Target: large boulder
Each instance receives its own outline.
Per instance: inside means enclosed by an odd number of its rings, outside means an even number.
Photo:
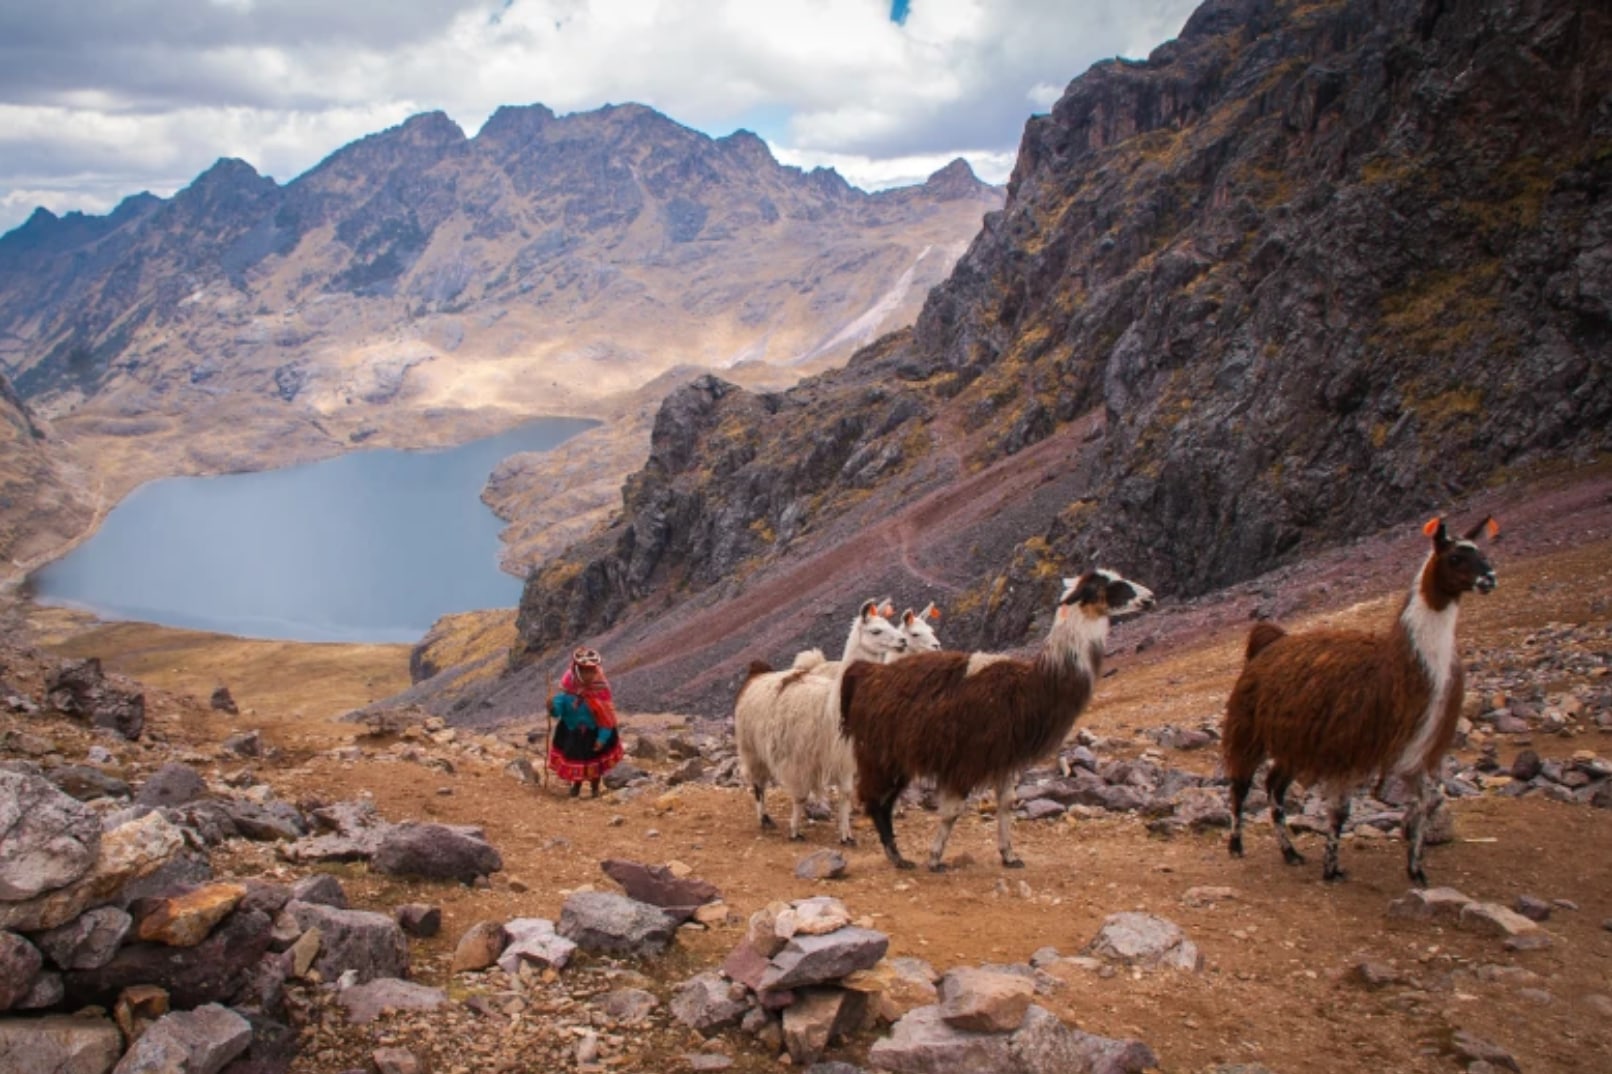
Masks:
[[[382,874],[453,880],[468,883],[503,868],[501,854],[485,840],[481,829],[437,824],[407,822],[391,826],[381,837],[371,860],[371,869]]]
[[[0,927],[26,931],[48,930],[66,923],[92,907],[110,902],[126,888],[162,868],[184,849],[184,838],[180,831],[159,813],[153,812],[122,824],[102,834],[98,854],[90,871],[72,883],[21,902],[0,902]]]
[[[23,1019],[0,1019],[0,1071],[30,1074],[37,1071],[52,1074],[105,1074],[113,1068],[124,1048],[124,1039],[118,1028],[110,1019],[97,1015],[79,1014]]]
[[[65,663],[47,676],[45,685],[47,703],[58,711],[83,719],[93,726],[113,730],[126,739],[136,740],[143,731],[145,712],[145,697],[128,679],[106,677],[98,658]]]
[[[387,915],[368,911],[346,910],[293,900],[281,912],[303,931],[317,927],[320,932],[320,949],[314,966],[325,980],[333,981],[349,969],[355,972],[357,984],[384,977],[407,978],[409,964],[407,939],[394,919]]]
[[[0,769],[0,901],[16,903],[65,886],[87,875],[97,860],[102,832],[100,819],[93,811],[42,777]]]
[[[578,892],[568,897],[563,905],[558,932],[586,951],[640,957],[659,955],[668,947],[674,936],[678,922],[674,916],[658,908],[614,893],[600,892]]]

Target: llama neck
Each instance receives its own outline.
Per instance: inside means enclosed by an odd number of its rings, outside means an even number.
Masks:
[[[1054,625],[1035,660],[1037,670],[1058,679],[1079,677],[1093,683],[1099,673],[1109,628],[1107,615],[1089,616],[1077,607],[1069,609]]]
[[[1431,555],[1417,575],[1395,626],[1404,634],[1404,648],[1408,648],[1430,686],[1428,706],[1419,718],[1415,732],[1396,766],[1399,771],[1411,771],[1420,766],[1438,731],[1454,677],[1456,657],[1455,640],[1459,602],[1450,598],[1437,607],[1429,598],[1428,576],[1432,559]]]

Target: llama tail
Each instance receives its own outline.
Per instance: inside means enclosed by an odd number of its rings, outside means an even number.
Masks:
[[[1259,653],[1275,641],[1285,636],[1286,632],[1280,627],[1271,623],[1262,622],[1254,626],[1250,631],[1245,652],[1245,661],[1251,660]]]
[[[810,670],[826,663],[826,659],[821,649],[812,649],[799,652],[794,659],[791,670]]]

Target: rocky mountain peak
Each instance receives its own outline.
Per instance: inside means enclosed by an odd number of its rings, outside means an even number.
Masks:
[[[978,179],[968,162],[962,158],[956,158],[930,176],[920,188],[923,192],[939,200],[948,200],[976,196],[990,187]]]

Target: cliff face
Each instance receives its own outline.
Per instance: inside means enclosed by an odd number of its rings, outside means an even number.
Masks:
[[[1463,494],[1606,450],[1612,413],[1612,14],[1591,2],[1211,0],[1145,62],[1103,62],[1073,82],[1051,113],[1028,123],[1007,201],[925,305],[914,328],[861,351],[845,369],[763,397],[709,379],[670,399],[657,420],[649,464],[627,484],[620,521],[530,578],[520,610],[522,650],[537,663],[581,634],[616,645],[626,687],[718,711],[748,655],[782,660],[798,645],[838,646],[827,611],[893,589],[899,602],[938,593],[954,612],[942,632],[950,646],[1015,646],[1032,634],[1057,574],[1099,557],[1173,596],[1199,595],[1355,534],[1445,506]],[[715,627],[724,606],[755,630],[755,614],[792,623],[755,636],[748,652]]]
[[[157,473],[227,469],[334,453],[353,441],[421,443],[470,436],[536,413],[579,413],[678,367],[770,366],[774,383],[842,363],[857,346],[914,317],[926,291],[946,273],[1003,194],[955,163],[924,185],[869,195],[831,173],[779,165],[759,138],[744,132],[715,140],[636,104],[562,117],[537,105],[499,110],[472,139],[438,112],[352,143],[283,187],[240,161],[222,160],[170,199],[135,196],[106,218],[38,213],[0,241],[0,364],[30,403],[113,472],[114,491]]]
[[[36,418],[6,378],[0,374],[0,583],[12,582],[45,553],[82,532],[93,516],[94,496],[81,469],[74,465],[63,444]]]

